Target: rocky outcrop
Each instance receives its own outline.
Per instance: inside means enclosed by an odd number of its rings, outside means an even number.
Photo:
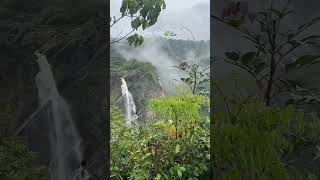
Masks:
[[[111,104],[116,105],[123,108],[123,104],[120,98],[121,96],[121,82],[120,78],[124,77],[127,83],[129,91],[130,91],[137,107],[137,113],[139,117],[139,121],[142,123],[151,117],[147,115],[150,114],[147,105],[147,100],[151,98],[157,98],[162,96],[162,89],[157,78],[158,78],[158,74],[157,70],[151,63],[145,62],[140,62],[134,59],[128,60],[125,59],[118,53],[112,50],[111,55],[111,75],[110,82]]]

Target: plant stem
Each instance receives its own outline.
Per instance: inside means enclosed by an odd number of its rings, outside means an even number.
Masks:
[[[277,30],[276,25],[277,27],[277,23],[276,21],[272,19],[272,16],[270,12],[269,17],[269,22],[271,23],[271,27],[269,28],[268,29],[268,33],[271,49],[271,59],[270,66],[269,79],[267,83],[267,88],[265,94],[265,102],[266,106],[270,106],[271,104],[271,93],[274,81],[274,78],[276,70],[277,65],[276,60],[276,51],[277,47],[276,46]]]

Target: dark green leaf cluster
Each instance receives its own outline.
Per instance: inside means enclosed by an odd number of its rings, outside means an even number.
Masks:
[[[144,40],[143,36],[141,36],[135,33],[134,35],[128,37],[127,39],[130,46],[134,45],[136,47],[141,45],[144,41]]]
[[[28,150],[27,146],[22,143],[17,141],[10,138],[0,137],[0,177],[4,179],[13,180],[22,180],[20,179],[30,180],[39,179],[44,180],[48,179],[48,172],[46,167],[42,166],[35,166],[32,164],[36,158],[36,154]]]
[[[116,43],[125,38],[126,37],[131,47],[132,43],[136,47],[142,44],[144,40],[143,37],[137,34],[129,35],[133,32],[139,29],[140,26],[143,30],[153,25],[157,22],[158,17],[160,14],[161,10],[166,8],[166,5],[164,0],[123,0],[122,3],[120,10],[122,16],[118,18],[114,17],[113,18],[113,22],[112,23],[112,18],[110,16],[110,24],[111,22],[110,28],[114,25],[120,20],[125,17],[130,17],[131,19],[131,23],[132,31],[120,38],[116,37],[111,43],[112,44]]]
[[[143,30],[155,24],[159,15],[160,15],[161,9],[165,9],[166,5],[164,0],[123,0],[122,3],[122,7],[121,5],[120,11],[122,14],[122,16],[129,15],[132,17],[139,12],[140,15],[133,20],[131,24],[131,25],[133,29],[138,29],[141,25],[143,29]]]

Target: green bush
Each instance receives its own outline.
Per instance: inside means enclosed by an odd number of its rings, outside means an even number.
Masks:
[[[301,157],[298,154],[309,148],[313,151],[319,142],[320,124],[319,118],[314,115],[307,115],[294,109],[290,106],[282,108],[274,107],[267,107],[262,103],[255,101],[250,101],[243,104],[238,103],[229,106],[229,111],[219,110],[215,111],[214,116],[214,125],[211,129],[212,142],[211,143],[213,154],[214,173],[215,179],[241,180],[242,179],[272,179],[276,180],[297,179],[308,179],[312,173],[316,174],[317,170],[305,166],[304,161],[308,161],[307,156]],[[313,167],[317,162],[313,161]]]
[[[27,146],[22,143],[16,141],[11,138],[0,137],[0,177],[7,180],[23,180],[21,179],[28,180],[44,180],[48,179],[48,172],[46,167],[42,166],[34,166],[34,160],[36,160],[36,154],[30,151]]]
[[[157,114],[159,118],[150,120],[144,126],[133,126],[125,123],[125,118],[119,109],[113,107],[111,110],[112,117],[111,126],[111,170],[113,179],[199,179],[207,173],[209,161],[209,121],[208,117],[203,117],[199,116],[202,106],[207,106],[207,100],[200,96],[177,96],[175,97],[165,97],[157,99],[153,99],[149,101],[150,109]],[[169,120],[173,121],[170,124]]]

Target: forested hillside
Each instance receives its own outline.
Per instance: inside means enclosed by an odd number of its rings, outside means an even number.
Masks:
[[[39,70],[34,53],[37,49],[45,55],[52,69],[58,90],[71,108],[72,117],[82,140],[81,149],[84,158],[90,165],[90,173],[96,178],[100,178],[104,175],[103,148],[103,110],[106,94],[106,72],[105,35],[104,24],[105,16],[105,1],[42,0],[38,1],[6,0],[0,0],[0,33],[1,59],[0,68],[1,75],[0,102],[2,108],[0,113],[7,116],[1,116],[0,122],[1,130],[0,138],[1,144],[0,176],[5,179],[49,179],[50,164],[53,158],[49,143],[48,132],[54,128],[46,125],[47,121],[40,113],[35,117],[30,116],[36,112],[39,103],[37,87],[35,77]],[[18,129],[23,127],[19,135],[15,134]],[[80,164],[74,164],[75,168],[79,168]],[[28,121],[28,126],[23,125]]]
[[[137,105],[138,113],[143,116],[147,115],[146,108],[146,99],[160,97],[165,93],[170,93],[174,88],[166,84],[175,83],[183,77],[187,75],[178,72],[180,71],[172,66],[178,66],[183,62],[193,62],[195,61],[204,66],[209,67],[209,41],[197,41],[177,40],[161,38],[157,38],[155,39],[145,39],[144,44],[139,47],[134,48],[126,44],[121,44],[112,48],[110,56],[111,58],[111,88],[111,102],[113,103],[122,104],[118,101],[121,96],[121,82],[120,77],[125,77],[129,88]],[[174,71],[174,74],[180,74],[172,78],[163,76],[163,74],[167,74]],[[170,61],[170,65],[163,67],[159,64],[163,63],[164,64],[168,63]],[[145,53],[144,51],[150,51],[150,54]],[[154,46],[152,50],[150,46]],[[166,69],[166,67],[170,68],[172,69]]]

